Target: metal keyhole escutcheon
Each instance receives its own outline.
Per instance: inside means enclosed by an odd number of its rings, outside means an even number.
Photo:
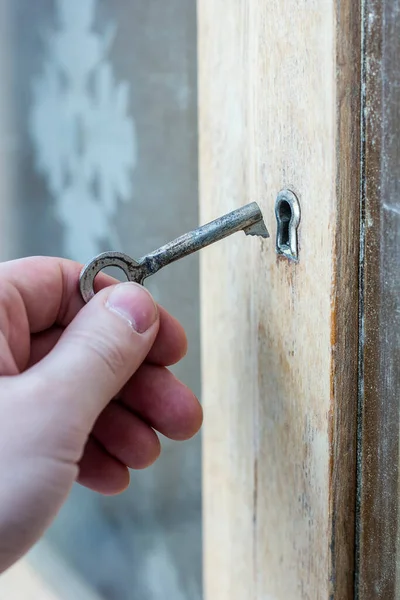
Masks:
[[[276,251],[279,255],[283,255],[290,260],[298,261],[298,228],[300,220],[300,206],[297,196],[290,189],[285,189],[280,191],[277,197],[275,205],[275,213],[277,222]]]

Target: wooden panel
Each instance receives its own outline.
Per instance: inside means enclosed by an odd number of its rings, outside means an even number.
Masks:
[[[394,600],[400,597],[399,572],[400,559],[398,518],[399,486],[399,415],[400,379],[400,272],[399,268],[400,246],[400,65],[400,0],[366,0],[364,16],[364,90],[363,105],[365,141],[363,156],[364,160],[363,213],[362,299],[364,316],[362,326],[360,397],[359,460],[358,589],[358,600]]]
[[[200,181],[202,223],[253,199],[259,202],[273,238],[266,241],[237,235],[201,252],[204,414],[203,475],[205,597],[209,600],[240,600],[247,598],[263,600],[348,599],[353,597],[356,415],[357,403],[359,172],[359,146],[360,20],[358,3],[352,1],[264,0],[202,0],[198,2],[199,38]],[[278,190],[289,186],[297,193],[301,203],[300,248],[298,265],[276,256],[274,245],[275,226],[274,205]]]

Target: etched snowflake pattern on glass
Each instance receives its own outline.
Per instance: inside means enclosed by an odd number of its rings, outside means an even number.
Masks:
[[[68,0],[56,0],[58,25],[56,31],[48,31],[46,53],[42,71],[33,83],[33,101],[28,123],[35,151],[36,168],[44,177],[55,203],[55,213],[65,229],[64,251],[71,258],[85,260],[98,252],[101,241],[110,240],[114,245],[112,221],[120,201],[129,201],[132,197],[132,172],[136,164],[137,153],[136,132],[133,119],[129,114],[129,84],[124,81],[117,83],[108,55],[116,30],[112,25],[101,35],[93,30],[97,0],[82,0],[75,2]]]

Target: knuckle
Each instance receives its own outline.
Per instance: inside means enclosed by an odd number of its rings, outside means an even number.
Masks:
[[[107,369],[113,376],[117,376],[122,370],[125,370],[126,362],[126,358],[125,354],[121,348],[117,345],[112,343],[105,343],[101,341],[98,344],[94,345],[93,349],[97,354],[104,364]]]
[[[94,335],[92,331],[72,331],[65,341],[70,347],[70,352],[74,353],[74,349],[80,348],[84,355],[87,356],[88,361],[93,367],[95,363],[100,363],[100,372],[103,367],[106,376],[112,375],[112,377],[121,376],[121,372],[125,372],[127,361],[127,353],[123,344],[123,339],[119,339],[115,336],[103,329],[99,329]]]
[[[121,373],[126,367],[126,356],[123,348],[119,342],[103,332],[102,335],[87,338],[86,343],[90,351],[99,358],[105,369],[114,377]]]

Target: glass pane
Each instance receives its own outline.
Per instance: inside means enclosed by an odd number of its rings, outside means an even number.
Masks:
[[[196,0],[113,0],[0,0],[0,71],[3,83],[0,110],[1,159],[1,259],[35,254],[60,255],[84,262],[105,249],[121,250],[137,258],[198,225],[196,99]],[[60,573],[74,573],[87,591],[107,600],[201,599],[201,534],[200,439],[181,444],[162,439],[163,453],[157,464],[146,471],[133,473],[130,489],[119,497],[105,498],[77,486],[44,540],[31,554],[32,563],[55,587],[60,598],[72,598]],[[189,354],[173,371],[199,395],[200,384],[198,256],[191,256],[161,271],[145,283],[156,298],[182,322],[189,336]]]

